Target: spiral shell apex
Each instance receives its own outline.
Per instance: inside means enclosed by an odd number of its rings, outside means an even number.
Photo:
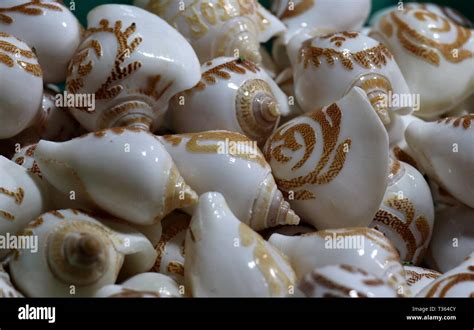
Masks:
[[[280,115],[288,112],[287,100],[285,95],[267,73],[251,61],[226,57],[221,57],[205,63],[202,67],[202,79],[195,87],[174,97],[170,106],[170,117],[172,128],[179,133],[188,133],[219,129],[240,132],[262,145],[280,122]]]
[[[136,271],[142,272],[148,270],[142,268],[151,267],[150,259],[156,256],[152,245],[143,235],[137,234],[129,227],[122,227],[118,230],[110,228],[102,223],[105,219],[94,218],[90,215],[73,209],[49,211],[33,221],[22,231],[21,235],[27,238],[38,238],[38,251],[30,250],[15,250],[10,262],[10,268],[13,280],[27,297],[65,297],[70,295],[81,296],[91,296],[100,288],[106,285],[115,283],[119,274],[124,271],[131,259]],[[39,285],[30,279],[28,270],[31,266],[35,271],[35,280],[39,281]],[[136,263],[136,256],[140,256],[144,261],[140,263]],[[127,273],[134,274],[130,269],[126,269]]]
[[[166,149],[171,155],[184,179],[199,195],[209,191],[218,191],[228,198],[229,206],[239,219],[250,226],[255,230],[259,230],[281,224],[299,224],[299,218],[290,208],[277,187],[269,166],[254,141],[241,134],[227,131],[206,131],[206,132],[164,136],[160,138]],[[246,190],[246,194],[240,193]]]

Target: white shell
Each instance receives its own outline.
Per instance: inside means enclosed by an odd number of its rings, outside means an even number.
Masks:
[[[74,192],[77,200],[88,204],[92,203],[111,214],[135,224],[144,225],[156,223],[175,208],[189,206],[197,201],[197,195],[184,182],[171,158],[157,138],[147,131],[135,128],[114,128],[85,135],[67,142],[58,143],[41,140],[37,146],[35,153],[36,160],[44,177],[49,182],[57,189],[66,194]]]
[[[422,122],[422,120],[417,117],[413,115],[407,115],[403,116],[392,116],[396,119],[387,127],[390,141],[390,153],[393,158],[404,162],[409,164],[424,174],[423,169],[419,168],[414,157],[414,153],[411,149],[407,144],[405,137],[405,132],[410,123],[415,121]],[[394,135],[390,136],[391,132],[392,124],[399,127],[393,127],[393,129],[398,131]],[[398,135],[400,132],[401,130],[401,140]]]
[[[154,273],[142,273],[131,278],[119,285],[106,285],[96,292],[95,297],[105,297],[112,298],[110,297],[125,298],[129,297],[138,298],[181,297],[180,289],[177,283],[169,277],[162,274]]]
[[[164,274],[174,279],[178,284],[184,284],[185,242],[186,232],[189,226],[191,218],[190,216],[182,213],[173,212],[161,221],[163,229],[161,237],[156,246],[157,256],[153,270],[155,272]]]
[[[324,108],[309,112],[292,120],[281,126],[267,142],[263,152],[272,168],[273,174],[280,190],[286,193],[292,207],[301,218],[319,229],[369,225],[380,204],[387,185],[388,165],[388,138],[385,128],[372,108],[364,92],[360,88],[355,88],[342,99]]]
[[[23,40],[34,49],[39,58],[39,62],[44,73],[44,79],[45,83],[59,83],[64,81],[66,77],[67,66],[80,42],[83,30],[79,22],[73,13],[64,5],[55,1],[36,0],[32,1],[26,0],[2,0],[0,4],[1,19],[0,24],[0,30],[14,35]]]
[[[381,16],[376,22],[370,35],[386,45],[392,52],[406,80],[411,91],[420,95],[421,108],[417,115],[427,118],[433,118],[446,112],[461,102],[474,91],[474,37],[471,30],[461,27],[430,10],[408,6],[403,10],[395,9]]]
[[[298,104],[295,98],[293,72],[291,68],[287,68],[281,72],[275,79],[275,81],[281,89],[286,95],[288,99],[289,110],[288,114],[283,114],[282,123],[286,122],[290,120],[299,115],[304,114],[304,112]]]
[[[270,167],[254,141],[238,133],[226,131],[205,131],[207,132],[165,136],[160,138],[173,159],[186,182],[200,195],[206,192],[215,191],[224,195],[233,213],[242,221],[255,230],[260,230],[282,224],[299,224],[299,218],[290,208],[275,184]]]
[[[472,172],[474,165],[474,124],[474,115],[470,114],[462,117],[452,118],[447,118],[434,122],[414,122],[409,125],[405,133],[406,140],[409,146],[414,152],[415,159],[420,168],[434,181],[460,201],[469,206],[474,208],[474,179]]]
[[[4,139],[12,137],[18,134],[30,125],[39,113],[42,100],[43,86],[42,71],[38,63],[36,56],[28,45],[15,37],[4,32],[0,32],[0,43],[2,43],[2,48],[0,48],[0,76],[2,77],[0,81],[0,98],[2,101],[0,105],[0,139]],[[28,86],[28,97],[24,96],[25,86]],[[3,31],[2,26],[3,25],[0,21],[0,31]]]
[[[288,52],[293,69],[295,93],[296,99],[304,111],[311,111],[334,102],[341,98],[355,86],[362,88],[367,94],[374,109],[385,124],[390,124],[390,113],[395,111],[402,114],[406,114],[412,111],[413,98],[406,98],[406,102],[392,102],[392,95],[411,95],[406,82],[393,56],[386,46],[371,38],[357,32],[350,32],[344,31],[311,38],[302,42],[300,38],[291,39]]]
[[[345,264],[331,265],[317,268],[305,275],[298,288],[308,297],[322,298],[327,297],[358,298],[375,297],[398,297],[396,291],[386,283],[377,277],[369,273],[362,269]]]
[[[74,210],[60,210],[46,213],[31,223],[24,229],[23,234],[30,237],[38,237],[38,250],[35,254],[32,250],[17,250],[9,262],[12,279],[27,297],[58,297],[79,296],[91,296],[100,288],[106,285],[115,283],[125,258],[126,271],[131,274],[141,273],[148,270],[152,265],[156,254],[150,242],[142,235],[134,231],[129,227],[121,227],[124,231],[115,231],[105,226],[96,219],[84,213]],[[80,238],[84,235],[93,235],[100,245],[104,258],[101,263],[102,269],[97,268],[94,262],[94,268],[87,269],[70,266],[72,262],[77,260],[64,256],[65,247],[71,234],[75,234]],[[92,272],[97,272],[98,276],[91,277]],[[128,256],[132,260],[127,260]]]
[[[1,265],[0,266],[0,298],[19,298],[24,296],[13,286],[13,285],[10,280],[10,278],[9,274],[5,271]]]
[[[226,130],[238,132],[246,135],[251,139],[263,144],[279,123],[280,115],[289,113],[287,97],[269,75],[262,69],[250,61],[226,57],[219,57],[202,65],[202,79],[195,87],[174,97],[170,104],[170,116],[172,129],[178,133],[191,133],[212,130]]]
[[[406,274],[406,279],[409,286],[411,290],[412,296],[416,296],[422,289],[441,276],[443,275],[436,271],[429,269],[413,266],[403,266]]]
[[[191,291],[193,297],[267,297],[284,296],[294,289],[295,277],[294,273],[284,256],[245,224],[235,217],[228,207],[222,194],[210,192],[202,195],[187,232],[185,247],[186,254],[185,267],[185,274],[186,288]]]
[[[435,217],[435,225],[429,251],[426,262],[432,268],[442,272],[446,272],[462,262],[474,249],[474,228],[473,224],[474,214],[474,210],[463,205],[459,205],[452,207],[446,207],[437,211]]]
[[[82,42],[68,68],[67,92],[77,94],[95,94],[95,108],[77,106],[72,109],[73,114],[85,128],[91,131],[111,127],[136,124],[151,127],[151,131],[158,128],[167,109],[169,101],[173,95],[194,86],[200,80],[200,68],[198,59],[188,42],[175,30],[159,17],[137,7],[122,5],[102,5],[92,10],[88,15],[88,29]]]
[[[296,273],[297,279],[300,280],[315,268],[330,265],[335,263],[346,264],[363,269],[385,281],[401,295],[409,295],[409,290],[406,284],[405,275],[397,252],[389,240],[381,233],[375,229],[358,227],[332,230],[325,230],[299,236],[286,236],[278,234],[273,234],[268,241],[290,258],[290,262]]]
[[[0,155],[0,235],[10,234],[11,235],[17,235],[31,221],[37,217],[47,209],[49,205],[48,192],[47,187],[36,175],[29,173],[26,169],[7,159]],[[9,250],[0,250],[0,258],[6,254]]]
[[[473,252],[458,266],[448,271],[424,288],[418,295],[418,297],[437,298],[447,298],[451,297],[464,298],[472,298],[474,291],[474,252]]]
[[[256,0],[245,1],[235,0],[194,0],[174,1],[150,0],[147,4],[146,8],[164,19],[181,33],[192,45],[199,59],[203,63],[214,58],[222,56],[240,56],[257,63],[261,62],[261,56],[259,52],[259,42],[265,42],[275,34],[282,33],[285,29],[284,25],[275,17],[258,4]]]
[[[332,0],[276,0],[272,2],[272,10],[288,27],[288,31],[285,35],[286,42],[299,32],[304,28],[320,28],[329,29],[334,31],[359,30],[369,15],[371,7],[371,0],[340,0],[336,1]]]
[[[373,221],[370,226],[382,232],[392,243],[398,251],[402,261],[407,261],[417,265],[421,263],[430,242],[433,229],[434,219],[434,206],[429,186],[421,174],[414,168],[408,164],[395,160],[391,160],[390,169],[390,173],[388,177],[388,186],[379,209],[375,216]]]

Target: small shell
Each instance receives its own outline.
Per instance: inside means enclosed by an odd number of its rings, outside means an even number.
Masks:
[[[85,128],[91,131],[112,127],[135,125],[154,130],[158,128],[168,107],[168,103],[172,96],[192,87],[199,82],[200,76],[199,61],[189,43],[175,30],[159,17],[137,7],[111,4],[97,7],[88,14],[88,29],[82,42],[69,66],[66,88],[70,94],[94,95],[93,103],[86,106],[77,104],[71,109],[72,113]]]
[[[290,208],[288,203],[284,199],[282,194],[277,188],[269,166],[254,141],[241,134],[227,131],[208,131],[206,132],[163,136],[161,140],[172,157],[186,182],[199,194],[211,191],[221,192],[227,199],[229,206],[237,217],[256,231],[284,224],[299,224],[299,218]]]
[[[464,116],[455,118],[447,118],[433,122],[425,122],[419,121],[411,123],[408,127],[405,133],[406,140],[409,146],[414,152],[415,159],[420,168],[434,181],[460,201],[470,207],[474,207],[474,178],[471,171],[474,167],[474,133],[474,114]]]
[[[192,133],[218,129],[239,132],[246,135],[251,139],[263,144],[278,125],[281,113],[288,113],[287,98],[272,79],[259,67],[250,61],[225,57],[221,57],[205,63],[202,68],[202,79],[195,87],[181,94],[176,95],[173,99],[170,106],[170,116],[172,128],[178,133]]]
[[[430,242],[433,229],[434,219],[434,206],[429,186],[421,174],[414,168],[408,164],[395,160],[391,159],[390,169],[390,173],[388,177],[388,186],[379,209],[375,216],[373,221],[370,226],[384,233],[393,244],[400,254],[402,261],[407,261],[417,265],[421,263]]]
[[[161,221],[163,228],[161,238],[156,246],[157,256],[153,271],[169,276],[174,279],[178,284],[184,284],[185,245],[186,230],[188,229],[191,217],[182,213],[174,212]]]
[[[447,298],[451,297],[462,298],[474,298],[474,251],[461,264],[445,273],[432,282],[427,286],[417,295],[418,297],[435,298]]]
[[[429,269],[419,267],[411,266],[403,266],[406,274],[406,278],[407,282],[410,287],[413,296],[416,296],[422,289],[441,276],[443,275],[436,271]]]
[[[401,295],[411,295],[406,283],[405,274],[396,250],[388,239],[381,233],[375,229],[358,227],[333,230],[325,230],[299,236],[288,236],[273,234],[268,241],[288,256],[291,264],[296,273],[297,279],[300,280],[315,268],[334,264],[335,260],[339,264],[347,264],[364,270],[376,276],[386,282]]]
[[[266,28],[264,23],[269,21],[262,20],[261,8],[255,0],[246,1],[234,0],[185,0],[181,2],[173,1],[150,0],[146,8],[161,17],[178,30],[192,45],[199,59],[203,63],[214,58],[222,56],[240,56],[257,63],[261,61],[259,50],[260,39],[268,39],[270,35],[259,36]]]
[[[33,121],[39,113],[42,100],[43,86],[42,71],[35,54],[27,44],[8,33],[0,32],[0,43],[2,46],[0,49],[0,74],[2,81],[2,87],[0,93],[1,104],[0,105],[0,139],[5,139],[10,138],[18,134],[31,125]],[[26,85],[28,88],[28,97],[24,95]],[[0,23],[2,26],[2,31],[5,24]]]
[[[432,119],[448,111],[461,102],[469,95],[473,93],[474,87],[474,38],[471,30],[462,27],[430,10],[408,6],[403,10],[394,9],[380,16],[375,22],[370,35],[386,45],[393,54],[411,91],[419,93],[420,101],[420,109],[417,113],[418,116],[428,119]]]
[[[175,297],[181,297],[180,289],[177,283],[169,277],[162,274],[154,273],[142,273],[131,278],[119,285],[108,285],[101,288],[95,295],[95,297],[122,298],[152,298]]]
[[[352,226],[365,226],[369,225],[379,206],[387,185],[388,165],[388,139],[386,131],[378,117],[373,110],[364,92],[360,88],[355,88],[339,101],[321,109],[315,110],[292,120],[281,126],[268,140],[264,149],[264,153],[270,165],[279,189],[286,194],[293,209],[307,222],[319,229],[338,228]]]
[[[336,297],[347,298],[394,297],[398,296],[395,290],[382,280],[362,269],[345,264],[338,265],[330,265],[314,269],[304,277],[299,285],[299,289],[308,297],[322,298],[329,297],[333,298]]]
[[[57,2],[41,0],[29,1],[31,0],[2,0],[0,4],[0,11],[2,15],[1,31],[12,34],[23,40],[33,48],[38,56],[40,65],[44,72],[44,79],[45,83],[62,83],[65,79],[67,66],[81,40],[83,29],[76,17],[65,5]],[[31,85],[25,84],[30,91]]]
[[[222,194],[209,192],[201,195],[197,209],[194,214],[189,228],[186,235],[185,249],[186,253],[185,268],[185,276],[186,288],[191,291],[193,297],[268,297],[285,296],[294,289],[295,277],[294,273],[284,256],[245,224],[235,217],[228,207]]]
[[[0,298],[19,298],[23,297],[23,296],[13,285],[10,280],[10,278],[9,274],[5,271],[1,265],[0,266]]]
[[[197,202],[197,195],[183,180],[171,158],[163,146],[155,136],[144,130],[132,128],[115,128],[85,135],[81,137],[67,142],[59,143],[40,141],[36,149],[35,156],[37,162],[43,175],[52,185],[65,194],[74,193],[76,198],[79,202],[91,203],[115,216],[136,224],[143,225],[152,224],[158,222],[166,215],[177,208],[189,206]]]
[[[281,0],[274,0],[272,3],[272,12],[287,25],[288,31],[285,35],[286,42],[299,32],[304,28],[320,28],[329,29],[335,31],[343,31],[347,30],[356,31],[360,29],[369,15],[371,7],[371,0],[340,0],[336,1],[330,0],[303,0],[299,1]]]
[[[436,211],[435,222],[432,239],[430,244],[429,251],[426,262],[431,268],[442,272],[446,272],[453,268],[464,260],[474,249],[474,228],[473,224],[474,214],[474,210],[463,205],[457,205],[440,209]]]
[[[398,100],[402,100],[401,96],[411,96],[410,91],[401,72],[390,51],[384,45],[373,39],[357,32],[338,32],[320,36],[314,37],[303,42],[296,38],[290,42],[289,54],[293,69],[295,92],[296,99],[303,110],[307,112],[339,100],[355,86],[359,87],[365,91],[373,108],[386,126],[390,123],[390,112],[405,114],[411,113],[414,103],[412,97],[404,97],[402,102],[395,102],[394,96],[398,96]]]
[[[153,263],[154,250],[149,241],[142,235],[137,234],[128,228],[126,232],[116,232],[103,225],[99,221],[84,213],[74,210],[59,210],[44,214],[28,225],[23,231],[23,236],[38,240],[38,250],[16,250],[10,261],[10,267],[12,279],[27,297],[48,297],[91,296],[101,287],[115,282],[124,261],[124,257],[129,254],[132,259],[139,255],[142,260],[134,263],[136,273],[146,271]],[[34,281],[31,277],[31,269],[35,270]]]
[[[15,235],[22,231],[31,220],[37,217],[46,210],[49,206],[48,190],[46,185],[35,175],[29,172],[24,168],[5,158],[0,155],[0,235],[10,234]],[[1,249],[0,252],[0,259],[10,251]]]

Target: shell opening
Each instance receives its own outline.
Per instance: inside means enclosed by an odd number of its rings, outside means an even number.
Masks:
[[[384,125],[388,125],[391,121],[389,113],[389,93],[393,92],[392,86],[389,80],[384,76],[380,74],[369,73],[364,75],[360,76],[356,81],[351,87],[351,88],[355,86],[362,88],[366,93],[369,100],[373,108],[378,115]]]

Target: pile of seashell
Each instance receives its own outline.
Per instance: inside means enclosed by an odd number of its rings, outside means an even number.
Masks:
[[[377,13],[363,29],[371,8],[371,0],[274,0],[270,12],[255,0],[136,0],[134,5],[103,4],[90,11],[85,29],[61,0],[1,0],[0,11],[0,297],[366,297],[474,297],[474,36],[472,23],[454,10],[432,4],[402,3]],[[273,39],[271,53],[261,44]],[[64,91],[53,84],[65,82]]]

